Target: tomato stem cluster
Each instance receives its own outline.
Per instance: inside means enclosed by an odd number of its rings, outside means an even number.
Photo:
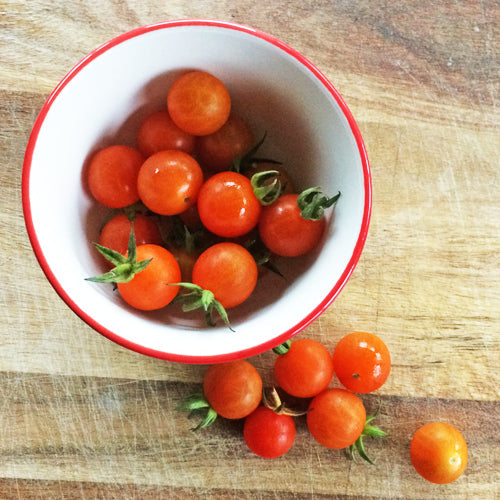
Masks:
[[[299,194],[297,200],[297,205],[301,211],[301,215],[304,219],[317,221],[323,218],[325,209],[334,206],[340,197],[340,191],[332,197],[328,197],[324,195],[320,187],[313,187],[306,189]]]
[[[173,286],[180,286],[190,290],[190,292],[177,295],[173,302],[182,303],[182,311],[187,312],[202,309],[205,314],[206,321],[209,326],[215,326],[215,322],[213,316],[214,310],[218,313],[226,326],[232,331],[234,331],[231,325],[226,311],[219,301],[216,300],[212,292],[192,283],[186,282],[171,284]]]
[[[189,411],[189,417],[195,417],[201,414],[203,415],[199,422],[192,430],[195,431],[208,427],[214,423],[218,415],[216,411],[212,408],[206,398],[201,394],[194,394],[177,406],[178,411]]]
[[[366,451],[363,440],[365,436],[374,437],[386,437],[387,433],[378,427],[369,424],[376,418],[378,411],[373,415],[369,415],[366,419],[365,425],[361,434],[358,438],[353,444],[349,446],[348,451],[351,459],[355,460],[355,452],[357,451],[361,458],[373,465],[375,463],[374,460],[369,457]]]
[[[87,281],[102,283],[125,283],[131,281],[136,274],[145,269],[151,260],[149,259],[137,262],[137,250],[134,231],[132,222],[129,239],[127,256],[122,255],[121,253],[96,243],[95,247],[106,259],[112,263],[115,267],[108,272],[94,277],[86,278]]]

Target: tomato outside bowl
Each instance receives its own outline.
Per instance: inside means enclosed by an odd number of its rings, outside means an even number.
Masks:
[[[22,198],[26,227],[36,258],[54,289],[75,313],[98,332],[128,349],[157,358],[186,363],[214,363],[252,356],[272,348],[299,333],[320,315],[335,299],[350,277],[358,261],[367,236],[371,209],[371,178],[369,164],[361,133],[345,102],[324,74],[300,53],[272,36],[249,27],[221,21],[195,19],[167,21],[142,27],[123,34],[98,47],[74,66],[51,93],[40,112],[29,139],[23,165]],[[184,314],[175,306],[148,313],[130,309],[111,286],[88,282],[85,278],[102,273],[102,265],[91,242],[96,242],[107,209],[97,206],[85,185],[85,169],[92,154],[100,148],[114,144],[134,145],[139,124],[148,113],[165,107],[168,88],[176,77],[190,69],[209,71],[225,83],[232,97],[232,109],[247,120],[258,138],[267,131],[267,138],[259,154],[284,162],[298,188],[321,186],[328,195],[342,193],[334,210],[328,209],[326,231],[318,248],[306,257],[282,259],[278,264],[285,279],[271,272],[265,273],[253,295],[243,304],[229,310],[233,332],[220,321],[215,328],[205,326],[197,314]]]

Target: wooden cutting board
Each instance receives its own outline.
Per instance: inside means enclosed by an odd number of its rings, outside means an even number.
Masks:
[[[0,6],[2,29],[0,33],[1,246],[0,371],[0,498],[297,498],[499,499],[499,421],[500,245],[498,97],[500,3],[490,0],[459,2],[429,0],[389,2],[378,0],[265,2],[205,0],[199,2],[132,0],[105,2],[73,0],[62,2],[4,0]],[[354,330],[368,330],[382,337],[391,351],[393,363],[390,379],[378,392],[362,398],[369,410],[382,408],[376,422],[390,433],[385,440],[367,443],[377,465],[348,461],[343,453],[324,449],[313,441],[302,418],[297,420],[297,440],[288,454],[277,460],[258,459],[246,447],[242,438],[242,423],[220,420],[204,433],[192,433],[190,421],[174,409],[183,397],[199,387],[205,368],[161,361],[130,352],[100,336],[76,317],[54,292],[35,261],[24,227],[20,183],[24,151],[33,122],[47,96],[70,68],[95,47],[122,32],[152,22],[185,17],[216,18],[246,24],[276,36],[304,54],[334,83],[353,113],[361,129],[369,155],[373,179],[373,214],[364,253],[349,283],[328,310],[299,336],[317,339],[332,349],[342,336]],[[460,428],[469,445],[469,464],[463,477],[443,487],[427,483],[414,472],[409,459],[409,441],[419,425],[438,419]],[[272,383],[273,352],[251,358],[267,385]]]

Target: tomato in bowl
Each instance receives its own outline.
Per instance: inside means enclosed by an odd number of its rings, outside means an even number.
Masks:
[[[371,178],[369,164],[361,133],[349,109],[333,85],[316,66],[291,47],[271,36],[249,27],[227,22],[197,19],[160,22],[127,32],[99,46],[72,68],[47,99],[34,125],[26,151],[23,170],[22,195],[26,226],[36,257],[51,284],[71,309],[98,332],[127,348],[153,357],[188,363],[210,363],[241,358],[260,353],[285,341],[305,328],[329,306],[345,285],[359,260],[367,235],[371,209]],[[325,228],[316,249],[299,259],[284,258],[280,262],[280,274],[268,272],[259,277],[258,290],[242,304],[230,309],[232,330],[220,321],[215,327],[204,325],[196,314],[185,314],[178,308],[144,312],[128,307],[111,286],[88,282],[85,278],[101,273],[102,260],[92,247],[98,236],[108,210],[96,204],[85,180],[91,159],[96,152],[114,144],[133,146],[144,118],[166,106],[168,90],[180,76],[193,69],[208,72],[223,81],[231,97],[231,109],[246,119],[257,137],[267,134],[259,155],[278,160],[287,166],[296,185],[300,187],[319,186],[328,193],[342,192],[334,210],[327,211]]]

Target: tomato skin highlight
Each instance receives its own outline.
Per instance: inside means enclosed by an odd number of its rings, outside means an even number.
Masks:
[[[366,410],[361,400],[353,393],[344,389],[333,388],[325,390],[313,398],[309,406],[310,411],[307,414],[307,423],[309,430],[316,441],[328,448],[335,449],[342,449],[347,447],[354,443],[361,434],[364,428],[366,420]]]
[[[179,287],[169,285],[169,283],[179,283],[182,275],[178,264],[174,256],[166,249],[158,245],[146,244],[137,247],[137,261],[152,259],[145,269],[136,274],[129,282],[117,284],[118,290],[123,300],[136,309],[145,310],[153,310],[162,308],[169,304],[175,297],[178,293]]]
[[[214,294],[215,299],[221,303],[223,307],[227,309],[238,305],[245,301],[252,293],[257,283],[258,271],[254,258],[245,248],[238,244],[229,242],[223,242],[211,246],[200,255],[194,265],[192,273],[192,282],[204,289],[209,290]]]
[[[146,158],[157,152],[165,150],[180,150],[190,154],[194,153],[195,145],[195,137],[177,127],[170,117],[167,111],[159,111],[151,114],[145,118],[140,127],[137,136],[137,146],[139,150]]]
[[[203,174],[201,168],[194,158],[183,151],[168,150],[156,153],[149,157],[140,168],[137,181],[139,195],[144,204],[152,211],[161,215],[177,215],[195,204],[203,181]]]
[[[201,136],[213,133],[223,126],[230,114],[231,102],[230,96],[224,84],[212,74],[202,71],[195,70],[184,74],[174,81],[167,96],[167,105],[170,116],[177,126],[188,133]]]
[[[277,458],[287,453],[293,444],[296,432],[294,420],[288,415],[275,413],[274,411],[264,406],[260,406],[246,417],[243,432],[245,441],[250,450],[260,457],[267,458]]]
[[[87,179],[89,188],[93,196],[100,204],[112,208],[122,208],[132,204],[139,200],[139,196],[137,188],[137,179],[139,171],[144,159],[141,153],[135,149],[124,145],[114,145],[102,149],[96,152],[91,158],[87,172]]]
[[[297,194],[287,194],[278,198],[278,200],[271,205],[263,207],[258,226],[260,236],[264,244],[273,253],[285,257],[294,257],[306,254],[314,249],[320,241],[325,229],[326,223],[324,218],[316,221],[304,219],[300,214],[300,210],[297,204]]]
[[[129,237],[131,229],[131,222],[125,214],[118,214],[107,222],[101,231],[98,244],[116,251],[123,255],[127,255]],[[151,218],[137,212],[134,221],[134,230],[136,245],[153,244],[161,246],[163,242],[158,226]]]
[[[203,385],[204,395],[212,408],[219,415],[228,419],[238,419],[246,417],[251,413],[259,406],[262,396],[262,379],[254,366],[245,360],[238,360],[229,362],[217,364],[210,366],[204,376]]]
[[[419,475],[430,482],[438,484],[446,484],[454,481],[460,477],[466,468],[468,457],[467,444],[461,433],[454,427],[448,424],[440,422],[431,422],[419,428],[413,436],[410,447],[410,455],[412,464]]]
[[[287,353],[277,356],[274,367],[275,378],[279,387],[280,387],[289,394],[296,397],[306,398],[315,396],[325,389],[331,381],[334,371],[334,366],[332,356],[325,346],[312,339],[299,339],[292,342]]]
[[[391,367],[391,360],[389,350],[383,341],[378,337],[373,334],[365,332],[354,332],[342,338],[337,344],[333,353],[333,362],[335,369],[335,373],[340,382],[348,389],[357,393],[369,393],[374,391],[382,386],[388,378]]]
[[[247,233],[257,225],[261,211],[261,204],[255,196],[249,179],[241,174],[234,172],[220,172],[207,179],[200,190],[198,200],[198,212],[203,225],[210,231],[219,236],[230,238],[240,236]]]

